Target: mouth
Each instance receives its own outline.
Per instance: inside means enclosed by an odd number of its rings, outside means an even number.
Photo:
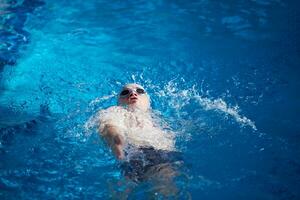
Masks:
[[[128,100],[132,103],[134,103],[139,99],[137,97],[133,97]]]

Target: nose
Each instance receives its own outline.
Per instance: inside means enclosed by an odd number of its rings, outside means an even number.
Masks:
[[[137,93],[135,91],[131,91],[130,96],[129,94],[130,98],[132,96],[137,96]]]

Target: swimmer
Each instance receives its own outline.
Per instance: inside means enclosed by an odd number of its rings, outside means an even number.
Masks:
[[[177,171],[172,168],[170,163],[177,159],[174,138],[172,134],[160,128],[154,120],[150,105],[150,99],[145,89],[140,85],[134,83],[132,84],[128,84],[123,87],[118,96],[118,105],[110,107],[99,112],[100,120],[99,133],[107,142],[116,156],[116,158],[123,162],[122,167],[125,172],[125,176],[132,180],[137,181],[151,180],[155,182],[159,182],[163,188],[161,193],[170,193],[169,189],[175,189],[169,186]]]
[[[163,131],[153,123],[153,119],[151,115],[150,99],[144,88],[137,84],[127,84],[122,89],[118,97],[118,106],[113,106],[105,110],[100,112],[100,122],[99,131],[111,147],[117,158],[121,160],[124,159],[124,149],[125,141],[127,146],[144,147],[151,147],[157,150],[174,150],[174,141],[171,135]]]

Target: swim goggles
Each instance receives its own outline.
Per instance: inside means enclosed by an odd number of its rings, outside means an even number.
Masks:
[[[134,91],[139,94],[145,94],[146,93],[144,89],[140,88],[136,88],[135,90],[129,89],[125,89],[120,93],[120,97],[123,98],[124,98],[128,97],[131,92]]]

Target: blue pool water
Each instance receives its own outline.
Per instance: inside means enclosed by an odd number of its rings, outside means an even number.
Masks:
[[[0,3],[0,199],[107,199],[121,194],[128,183],[124,180],[118,163],[97,133],[93,120],[97,111],[116,104],[116,95],[123,83],[134,82],[143,84],[151,97],[152,106],[170,126],[176,134],[176,146],[182,153],[184,164],[176,183],[180,191],[178,199],[299,199],[300,173],[300,117],[299,95],[300,87],[299,49],[300,7],[298,1],[264,0],[238,1],[146,1],[142,0],[113,2],[93,0],[88,1],[44,0],[5,0]],[[129,195],[129,199],[148,199],[153,186],[141,183]]]

